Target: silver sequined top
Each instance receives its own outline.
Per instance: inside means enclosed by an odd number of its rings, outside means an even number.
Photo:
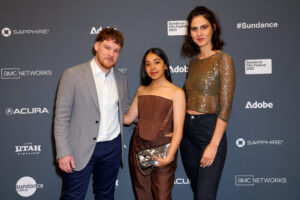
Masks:
[[[186,81],[184,85],[184,89],[186,94],[187,105],[187,109],[197,111],[197,112],[218,114],[219,118],[226,122],[228,122],[232,107],[232,102],[234,93],[235,83],[235,73],[233,63],[231,56],[220,51],[207,58],[203,59],[198,59],[196,56],[190,59],[187,65],[188,71],[187,77]]]

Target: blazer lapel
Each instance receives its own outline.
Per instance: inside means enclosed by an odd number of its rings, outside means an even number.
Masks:
[[[83,74],[84,80],[85,80],[89,91],[96,106],[98,111],[100,112],[99,106],[98,97],[97,93],[94,79],[90,63],[90,60],[86,65],[86,67],[84,67]]]

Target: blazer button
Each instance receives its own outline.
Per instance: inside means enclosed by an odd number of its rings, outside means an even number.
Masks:
[[[97,124],[100,122],[98,120],[94,122]]]
[[[96,140],[98,138],[94,137],[93,136],[93,140]]]

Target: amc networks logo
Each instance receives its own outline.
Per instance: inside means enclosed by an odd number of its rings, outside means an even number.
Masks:
[[[20,69],[18,68],[2,68],[1,71],[1,79],[20,79]]]
[[[257,184],[286,184],[287,182],[287,178],[285,177],[256,177],[253,175],[235,175],[235,186],[254,186]]]

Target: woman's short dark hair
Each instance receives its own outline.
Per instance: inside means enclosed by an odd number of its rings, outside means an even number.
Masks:
[[[145,62],[146,56],[150,53],[156,54],[159,57],[163,60],[165,65],[166,65],[165,76],[168,81],[172,82],[170,70],[169,65],[169,61],[167,56],[163,50],[159,48],[149,48],[144,55],[141,65],[140,75],[141,85],[147,86],[148,85],[152,82],[152,80],[148,75],[145,68]]]
[[[192,57],[199,54],[200,50],[198,46],[194,43],[191,37],[190,31],[191,27],[191,21],[192,21],[194,17],[200,16],[200,15],[206,18],[210,23],[213,29],[212,42],[212,50],[221,50],[223,47],[225,43],[221,38],[221,27],[219,22],[216,16],[212,11],[207,8],[203,6],[197,6],[196,8],[192,10],[188,16],[187,20],[188,22],[187,34],[185,37],[184,44],[182,45],[181,52],[182,55],[188,57]]]
[[[95,42],[101,42],[105,40],[112,40],[117,44],[121,46],[121,48],[122,48],[124,44],[124,40],[123,36],[121,32],[113,28],[103,28],[98,34],[95,39]],[[96,55],[96,52],[93,46],[92,51],[93,55]]]

